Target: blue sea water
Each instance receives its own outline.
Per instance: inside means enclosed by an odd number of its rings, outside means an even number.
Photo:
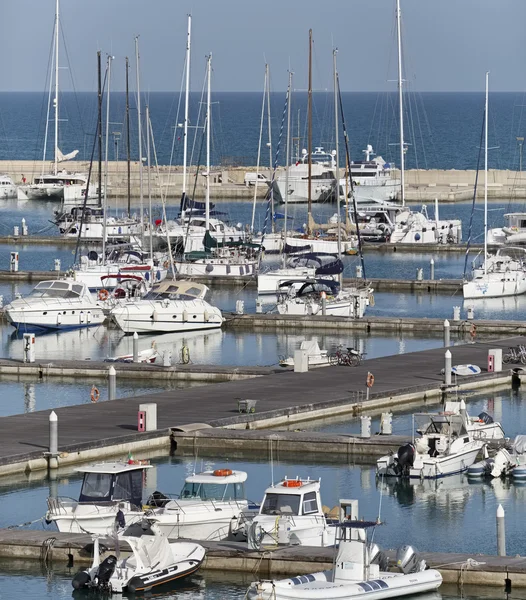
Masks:
[[[476,167],[483,115],[484,97],[482,93],[422,93],[408,95],[405,115],[407,151],[406,158],[408,168],[466,169]],[[213,93],[213,141],[212,164],[256,165],[262,96],[258,93],[246,92]],[[358,93],[348,92],[341,95],[350,143],[351,160],[361,159],[363,149],[369,144],[387,161],[399,163],[397,112],[397,99],[394,93]],[[42,160],[48,93],[4,93],[0,94],[0,160]],[[491,93],[490,98],[490,147],[499,147],[490,152],[489,168],[519,168],[519,148],[515,137],[524,135],[524,93]],[[80,160],[89,160],[92,154],[96,124],[97,94],[68,92],[61,95],[60,147],[65,153],[78,148]],[[182,107],[178,93],[152,92],[143,98],[143,106],[149,105],[159,164],[182,164]],[[313,92],[313,145],[332,149],[334,145],[333,93]],[[125,157],[124,133],[125,95],[116,91],[111,96],[110,119],[111,123],[110,158]],[[190,152],[192,164],[203,163],[202,122],[204,112],[199,93],[191,93],[190,122],[197,137],[191,136]],[[280,165],[284,162],[286,126],[282,131],[285,93],[276,92],[271,95],[271,123],[273,152],[280,146]],[[306,147],[306,115],[307,93],[299,91],[292,94],[294,150]],[[133,161],[138,157],[136,110],[132,110],[130,143]],[[48,142],[46,158],[51,159],[53,144]],[[267,165],[269,158],[266,150],[262,155]],[[342,157],[345,147],[341,138]],[[269,140],[265,132],[264,144]]]

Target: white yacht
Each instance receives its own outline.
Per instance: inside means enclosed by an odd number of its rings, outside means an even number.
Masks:
[[[128,524],[138,521],[143,517],[142,506],[143,472],[151,466],[143,461],[130,460],[126,461],[103,462],[77,469],[77,472],[83,473],[83,480],[78,501],[68,498],[48,497],[48,509],[45,518],[48,523],[54,522],[60,532],[77,533],[108,534],[113,532],[117,515],[120,510],[124,522]]]
[[[296,279],[283,282],[278,293],[277,309],[279,314],[308,316],[309,315],[320,315],[357,318],[362,318],[370,301],[373,291],[371,287],[366,284],[361,287],[351,287],[339,290],[339,284],[335,281],[323,279],[309,279],[299,283]]]
[[[62,330],[101,325],[105,318],[103,310],[103,304],[97,301],[91,293],[86,285],[73,279],[41,281],[27,296],[12,301],[4,307],[4,311],[10,323],[19,330],[32,331],[51,329]]]
[[[208,291],[208,287],[195,282],[166,280],[158,284],[155,284],[143,299],[121,304],[110,311],[110,315],[120,328],[126,333],[164,333],[211,329],[221,327],[223,318],[220,310],[210,304],[204,299]]]
[[[65,170],[59,171],[61,172],[40,175],[35,178],[32,184],[20,186],[28,198],[32,200],[51,200],[64,201],[65,204],[83,204],[85,200],[88,176],[82,173],[70,173]],[[90,184],[87,197],[87,204],[98,204],[99,192],[97,185]]]
[[[105,597],[124,594],[134,595],[138,592],[146,592],[150,595],[153,588],[178,581],[197,571],[205,559],[205,550],[201,545],[190,542],[169,542],[153,522],[144,518],[141,523],[130,526],[108,538],[116,545],[116,555],[111,554],[101,561],[100,556],[103,551],[100,544],[99,536],[93,537],[93,561],[90,568],[77,572],[72,581],[73,590],[84,590],[94,592]],[[126,550],[126,556],[120,556],[120,547]],[[128,556],[128,547],[132,549]]]
[[[17,187],[10,176],[4,174],[0,176],[0,199],[17,199]]]
[[[442,584],[442,577],[439,571],[427,568],[426,564],[411,546],[405,545],[399,548],[396,554],[396,570],[390,567],[386,554],[377,545],[367,540],[367,530],[376,528],[380,523],[372,521],[360,521],[356,513],[348,518],[342,519],[338,526],[337,543],[338,547],[335,551],[333,569],[284,579],[264,580],[252,582],[245,597],[249,600],[353,600],[366,597],[375,600],[412,595],[436,590]],[[341,510],[354,503],[357,511],[357,501],[340,500]]]
[[[503,216],[505,223],[504,227],[498,228],[488,229],[487,234],[488,245],[518,244],[522,244],[526,243],[526,213],[522,212],[515,212],[513,213],[508,213]]]
[[[362,151],[365,155],[365,161],[352,161],[350,164],[350,172],[353,184],[354,196],[358,204],[365,203],[372,201],[391,201],[396,200],[400,189],[401,181],[399,178],[394,176],[394,165],[387,163],[381,156],[370,158],[375,154],[372,146],[368,144],[366,149]],[[340,196],[350,198],[351,193],[348,175],[340,180]]]
[[[190,539],[219,541],[228,539],[232,540],[245,538],[246,532],[246,523],[256,514],[259,507],[247,502],[244,485],[247,478],[247,472],[228,469],[214,469],[186,477],[182,491],[176,500],[156,492],[147,501],[149,508],[148,514],[154,518],[161,532],[170,539],[186,538]]]
[[[89,206],[85,208],[81,206],[74,206],[69,212],[57,211],[55,222],[61,234],[65,237],[79,238],[93,240],[102,240],[105,234],[106,238],[114,241],[127,240],[136,232],[138,225],[137,219],[124,216],[120,217],[106,216],[103,208],[99,206]]]
[[[473,266],[471,280],[463,282],[463,293],[464,299],[490,298],[497,298],[507,296],[516,296],[526,293],[526,248],[514,247],[503,247],[498,249],[496,255],[488,254],[482,265]]]
[[[327,518],[324,513],[320,495],[321,480],[301,479],[285,479],[267,488],[259,512],[248,526],[248,539],[249,547],[260,549],[266,546],[274,546],[280,544],[285,544],[322,547],[327,546],[334,546],[337,529],[334,522]]]
[[[438,478],[466,471],[475,461],[480,451],[485,445],[485,441],[472,435],[467,431],[464,418],[459,414],[441,414],[432,414],[415,415],[415,420],[423,420],[419,429],[422,433],[422,437],[400,447],[396,453],[392,453],[377,460],[377,476],[381,477]]]

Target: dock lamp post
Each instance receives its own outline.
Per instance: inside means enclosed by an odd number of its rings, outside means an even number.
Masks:
[[[522,157],[524,141],[525,138],[522,136],[517,136],[516,139],[518,144],[519,150],[519,172],[522,172]]]

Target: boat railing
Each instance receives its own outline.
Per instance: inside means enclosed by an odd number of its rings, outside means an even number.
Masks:
[[[78,505],[78,501],[73,498],[64,496],[59,496],[57,497],[49,497],[47,500],[48,508],[48,512],[53,515],[64,515],[71,511],[74,507]]]

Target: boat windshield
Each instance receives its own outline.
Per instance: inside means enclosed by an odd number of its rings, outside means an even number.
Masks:
[[[457,436],[463,435],[467,434],[463,420],[461,415],[444,415],[427,415],[427,421],[424,415],[415,416],[418,426],[418,431],[423,431],[425,435],[439,434]]]
[[[297,494],[285,494],[267,493],[265,497],[263,505],[261,509],[261,514],[268,515],[293,515],[298,516],[299,514],[301,495]]]
[[[68,298],[66,299],[79,298],[82,294],[83,286],[79,284],[75,284],[71,285],[70,283],[62,281],[54,281],[52,282],[41,282],[33,289],[29,295],[32,298]]]
[[[84,479],[80,495],[79,501],[83,502],[110,501],[113,476],[107,473],[86,473]]]
[[[108,473],[85,473],[83,483],[80,494],[79,502],[91,503],[117,501],[128,501],[137,506],[141,505],[142,496],[143,474],[139,468],[138,470],[128,471],[116,474]]]
[[[186,482],[180,495],[180,499],[190,499],[213,500],[219,501],[238,500],[245,500],[244,483],[230,483],[226,484],[190,482]]]
[[[143,297],[147,300],[160,300],[164,299],[175,300],[194,300],[202,294],[202,290],[197,287],[193,287],[185,288],[184,293],[181,292],[179,286],[175,285],[163,286],[161,291],[155,287]]]

